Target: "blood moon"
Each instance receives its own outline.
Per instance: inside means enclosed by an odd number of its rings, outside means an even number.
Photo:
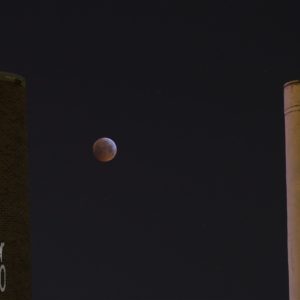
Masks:
[[[114,141],[111,139],[107,137],[103,137],[96,140],[93,145],[93,153],[96,159],[101,162],[108,162],[112,160],[115,156],[117,152],[117,147]]]

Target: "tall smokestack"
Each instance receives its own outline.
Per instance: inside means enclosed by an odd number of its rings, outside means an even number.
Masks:
[[[285,138],[286,160],[286,175],[287,197],[287,218],[288,240],[288,257],[289,279],[289,288],[290,300],[300,300],[300,80],[287,82],[284,86],[284,103],[285,125]]]
[[[29,191],[28,168],[27,119],[27,110],[25,81],[23,77],[12,73],[0,72],[0,300],[31,300],[31,276],[29,220],[29,216],[28,189]]]

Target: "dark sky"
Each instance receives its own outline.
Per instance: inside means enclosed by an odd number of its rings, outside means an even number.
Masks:
[[[286,232],[286,205],[283,94],[283,84],[287,81],[300,78],[299,8],[292,4],[261,1],[198,1],[197,6],[187,1],[40,1],[9,1],[1,5],[0,17],[1,33],[1,70],[20,74],[26,77],[28,92],[29,147],[30,163],[30,191],[32,222],[33,300],[97,299],[102,300],[288,300],[288,278]],[[101,164],[93,158],[92,145],[96,139],[103,136],[111,137],[118,144],[118,154],[111,163]]]

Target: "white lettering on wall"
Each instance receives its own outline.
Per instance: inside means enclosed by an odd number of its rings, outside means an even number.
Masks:
[[[4,263],[4,248],[5,244],[6,243],[2,242],[0,244],[0,292],[5,292],[6,286],[6,269]]]

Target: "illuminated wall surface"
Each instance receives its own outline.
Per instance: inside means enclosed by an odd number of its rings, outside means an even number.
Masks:
[[[26,116],[26,93],[25,80],[21,76],[9,73],[0,72],[0,300],[27,300],[31,299],[31,274],[30,251],[29,219],[28,166],[28,154]]]

